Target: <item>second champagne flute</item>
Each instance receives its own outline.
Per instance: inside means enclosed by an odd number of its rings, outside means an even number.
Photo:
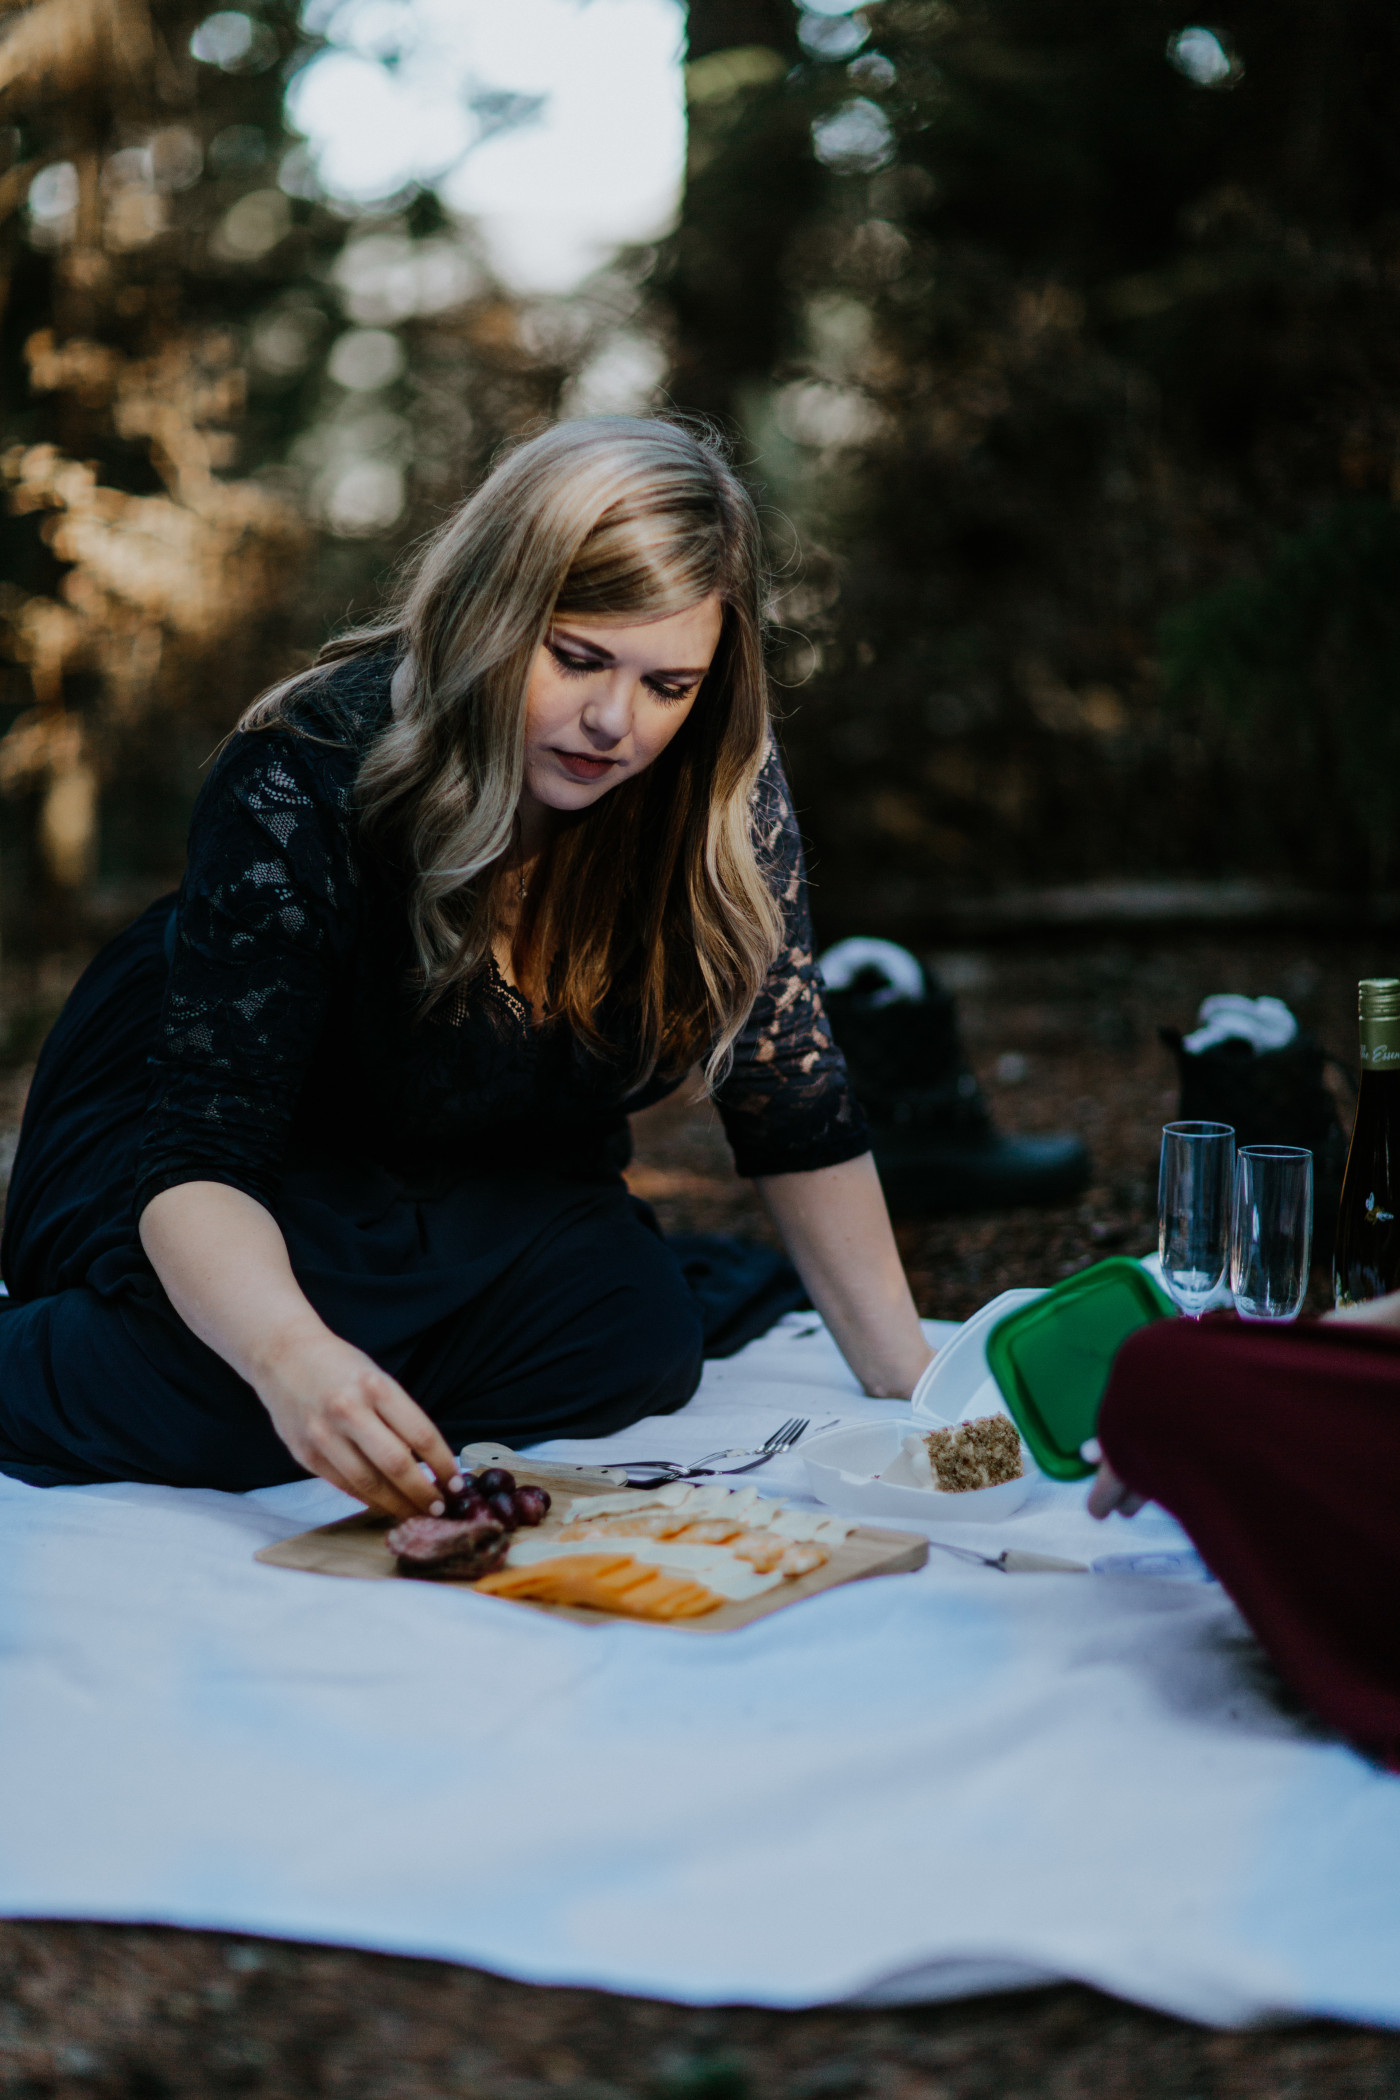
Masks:
[[[1290,1321],[1298,1316],[1306,1294],[1310,1270],[1313,1211],[1313,1155],[1309,1149],[1276,1144],[1241,1147],[1236,1163],[1231,1258],[1231,1286],[1237,1312],[1242,1319]]]
[[[1201,1121],[1182,1121],[1164,1126],[1159,1177],[1159,1254],[1165,1287],[1184,1315],[1199,1319],[1214,1301],[1224,1282],[1230,1249],[1231,1201],[1234,1174],[1235,1132],[1229,1124]]]

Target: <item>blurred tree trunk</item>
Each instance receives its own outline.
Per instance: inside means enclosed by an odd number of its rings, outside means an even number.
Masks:
[[[689,136],[686,188],[679,228],[664,258],[659,278],[675,319],[676,355],[670,386],[677,404],[716,416],[727,424],[742,423],[745,390],[764,383],[790,351],[790,301],[784,265],[792,236],[817,205],[818,190],[804,99],[788,92],[787,76],[799,53],[792,0],[692,0],[688,10],[687,69]]]

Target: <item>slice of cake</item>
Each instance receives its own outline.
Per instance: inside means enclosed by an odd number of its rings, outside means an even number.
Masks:
[[[921,1487],[947,1493],[961,1493],[1020,1478],[1023,1472],[1020,1439],[1015,1424],[1005,1415],[993,1415],[905,1438],[900,1453],[880,1477],[888,1483]]]

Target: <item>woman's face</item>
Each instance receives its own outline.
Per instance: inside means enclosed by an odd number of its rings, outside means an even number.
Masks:
[[[610,789],[645,769],[661,754],[686,720],[716,649],[722,628],[722,604],[713,594],[692,607],[664,618],[635,624],[603,618],[559,615],[537,655],[527,686],[525,780],[520,812],[527,831],[548,811],[567,813],[588,809]]]

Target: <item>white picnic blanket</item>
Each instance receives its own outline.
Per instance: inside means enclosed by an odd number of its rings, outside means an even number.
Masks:
[[[255,1565],[258,1546],[344,1511],[343,1498],[317,1483],[240,1496],[128,1486],[42,1492],[0,1480],[0,1914],[179,1923],[445,1957],[537,1982],[589,1985],[691,2001],[795,2006],[849,1998],[911,2001],[1069,1976],[1199,2019],[1228,2024],[1283,2011],[1400,2023],[1400,1782],[1277,1708],[1234,1611],[1216,1586],[1126,1577],[1000,1574],[933,1553],[926,1571],[841,1588],[722,1637],[619,1624],[587,1629],[485,1598],[413,1584],[360,1584]],[[760,1438],[790,1413],[855,1420],[900,1409],[862,1399],[815,1320],[794,1315],[771,1337],[708,1372],[690,1408],[600,1445],[547,1447],[556,1456],[688,1454]],[[1046,1488],[987,1540],[1082,1555],[1181,1542],[1162,1515],[1092,1527],[1078,1489]],[[756,1478],[790,1494],[805,1485],[798,1454]]]

